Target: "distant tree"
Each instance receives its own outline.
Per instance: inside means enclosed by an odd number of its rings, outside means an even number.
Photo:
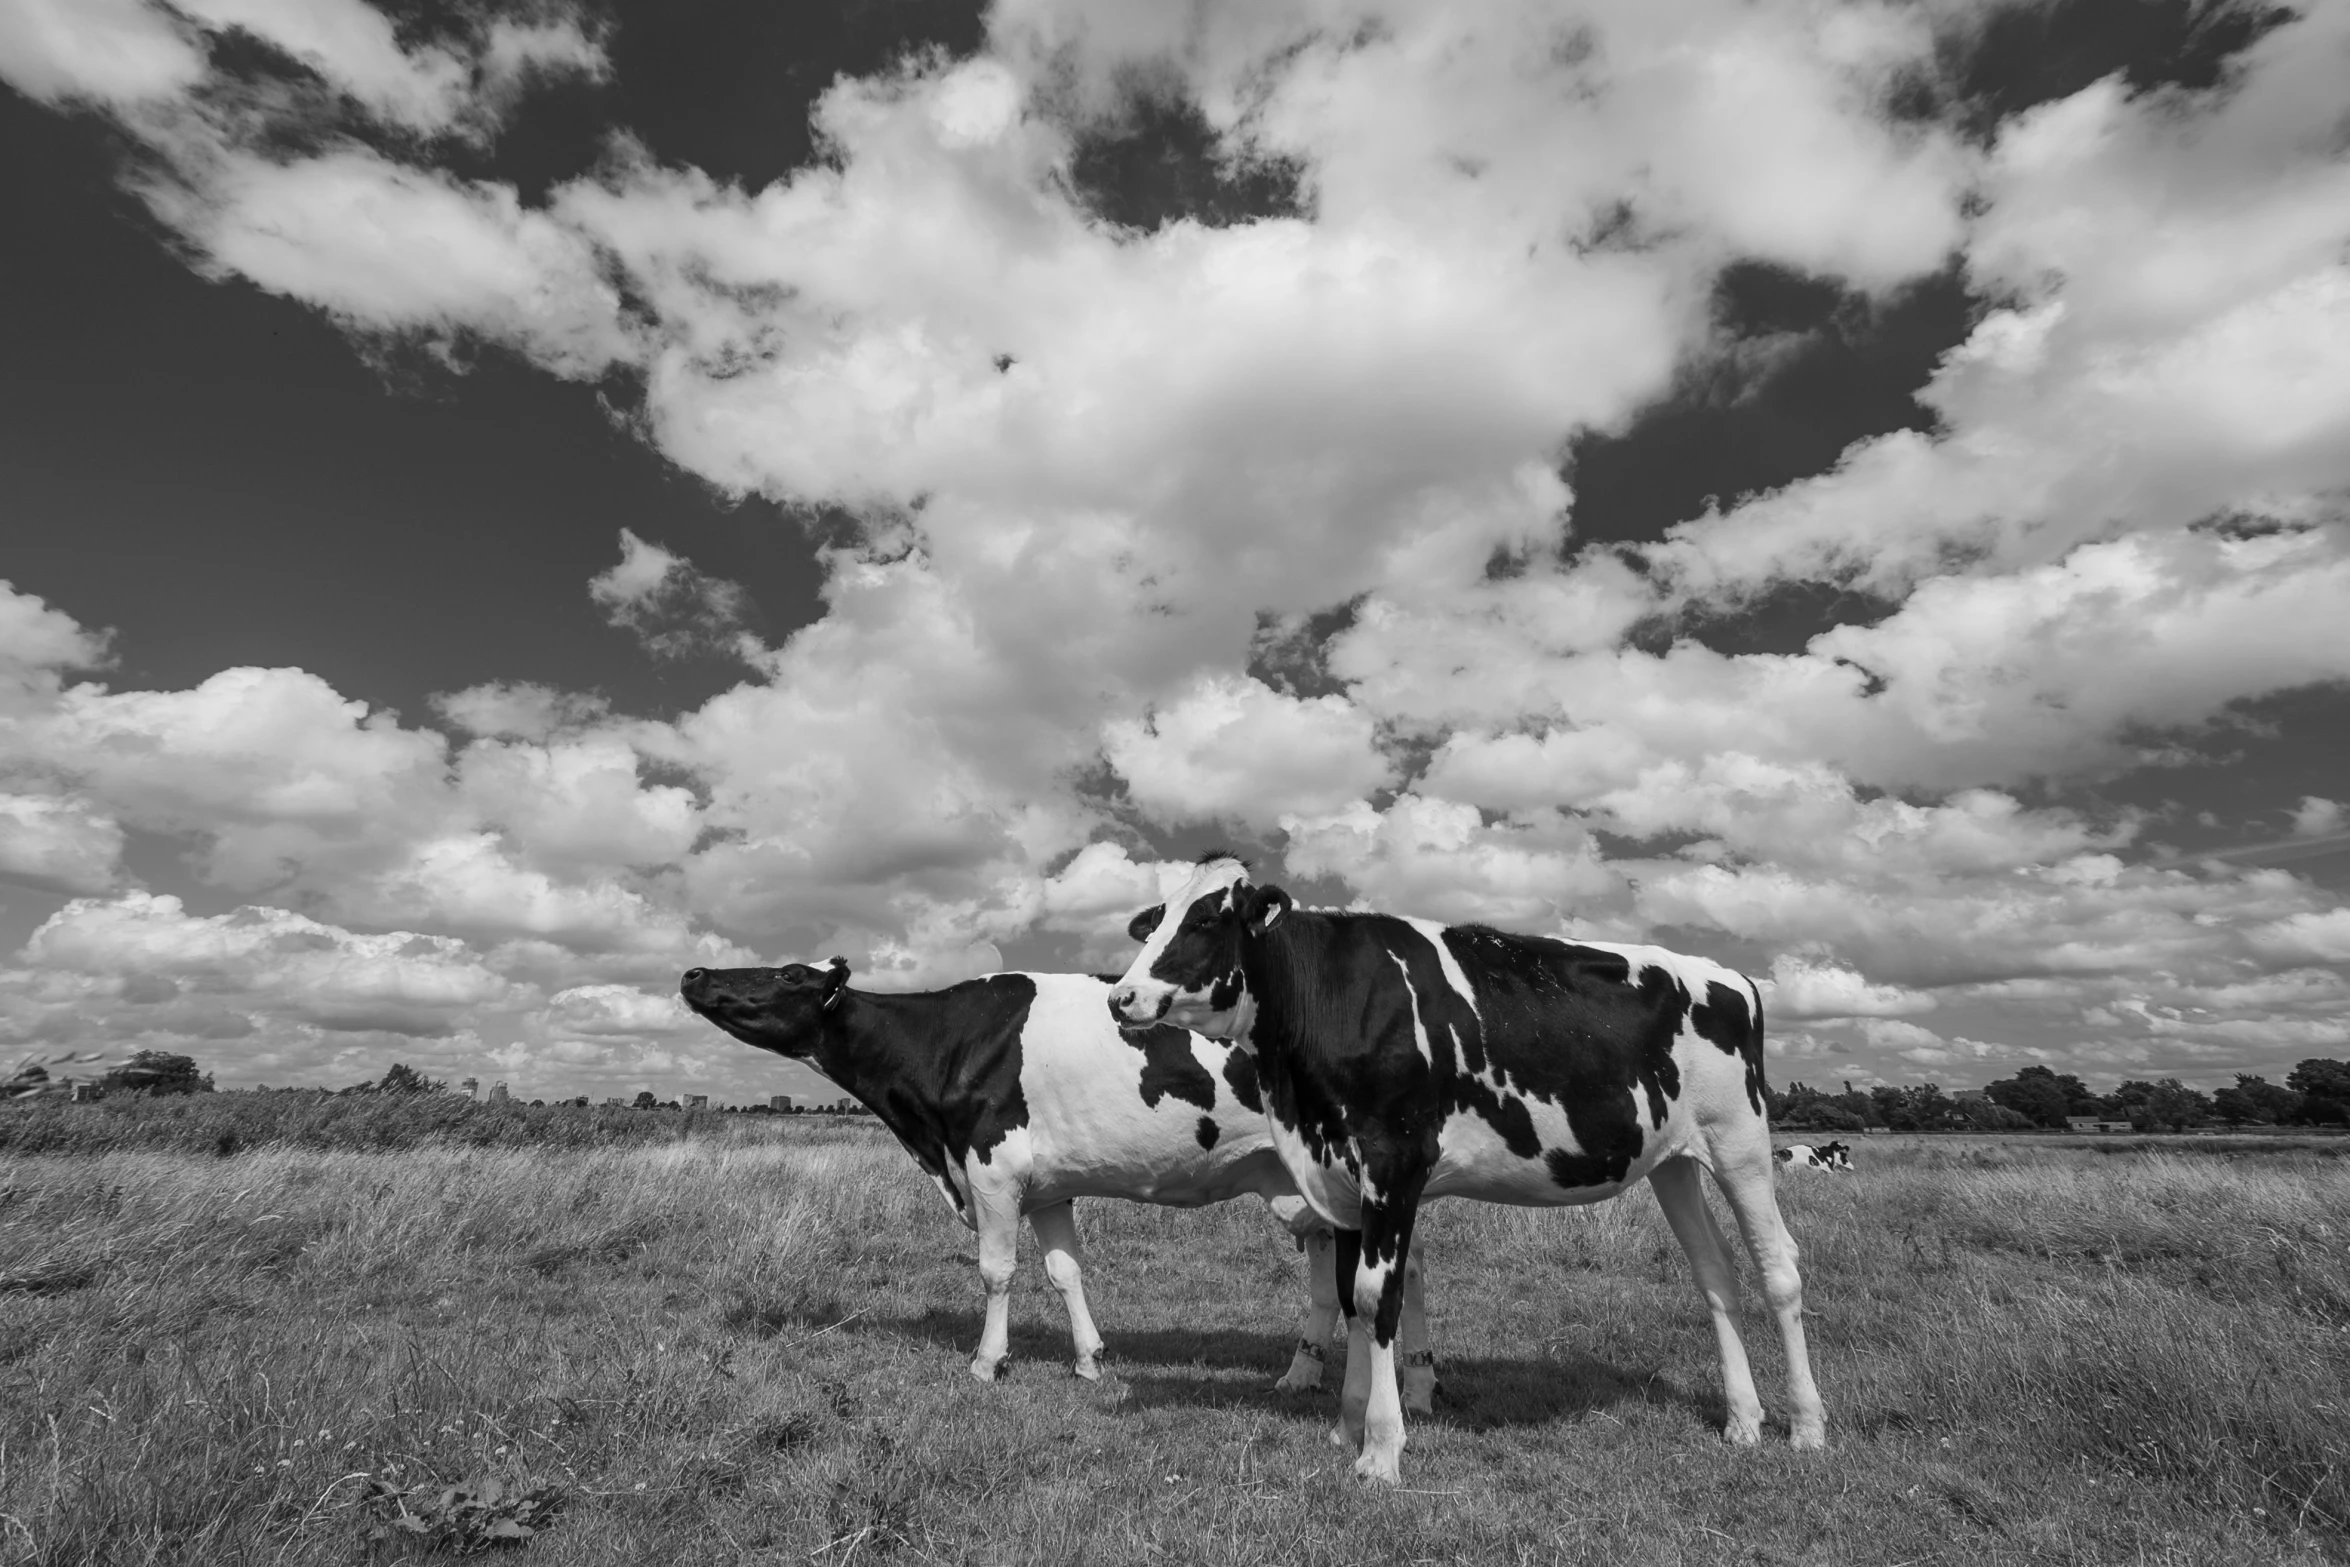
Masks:
[[[2286,1078],[2286,1087],[2304,1097],[2296,1118],[2307,1124],[2317,1125],[2350,1123],[2350,1062],[2312,1057],[2299,1062]]]
[[[1990,1100],[2025,1117],[2030,1124],[2060,1130],[2065,1128],[2067,1115],[2095,1114],[2096,1098],[2077,1076],[2057,1073],[2042,1064],[2022,1067],[2014,1077],[1990,1083],[1984,1090]]]
[[[213,1092],[214,1085],[210,1076],[201,1072],[196,1061],[190,1056],[154,1050],[141,1050],[121,1066],[106,1074],[98,1081],[107,1092],[135,1089],[158,1095]]]
[[[649,1090],[640,1090],[634,1097],[632,1104],[633,1108],[640,1109],[654,1108],[656,1104],[655,1095]]]
[[[2123,1083],[2112,1097],[2120,1112],[2136,1130],[2185,1130],[2188,1126],[2212,1119],[2216,1113],[2210,1097],[2187,1088],[2177,1078],[2167,1078],[2154,1082],[2135,1080]]]
[[[1970,1129],[1978,1131],[2010,1131],[2028,1129],[2038,1124],[2021,1112],[1988,1097],[1954,1101],[1958,1114]]]
[[[1788,1130],[1858,1131],[1867,1123],[1833,1097],[1799,1082],[1790,1084],[1785,1094],[1773,1094],[1770,1113],[1773,1124]]]
[[[1928,1083],[1906,1088],[1880,1085],[1870,1091],[1883,1124],[1896,1131],[1931,1131],[1952,1129],[1966,1124],[1957,1104],[1948,1097],[1937,1084]]]
[[[447,1086],[444,1081],[431,1079],[415,1069],[401,1063],[394,1063],[373,1086],[373,1091],[386,1094],[435,1093],[445,1091]]]
[[[2232,1124],[2287,1124],[2299,1118],[2305,1103],[2305,1096],[2286,1087],[2270,1083],[2258,1075],[2238,1074],[2235,1086],[2218,1090],[2212,1096],[2213,1108],[2218,1117]]]

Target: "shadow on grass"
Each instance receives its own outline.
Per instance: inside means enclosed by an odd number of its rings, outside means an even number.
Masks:
[[[1680,1408],[1718,1428],[1726,1413],[1719,1391],[1693,1392],[1660,1373],[1634,1371],[1582,1353],[1525,1358],[1440,1358],[1435,1415],[1415,1417],[1470,1431],[1544,1424],[1630,1404]],[[1318,1393],[1280,1393],[1272,1385],[1289,1363],[1295,1335],[1226,1328],[1106,1330],[1105,1368],[1131,1390],[1123,1411],[1176,1407],[1235,1409],[1295,1414],[1320,1399],[1333,1409],[1343,1377],[1343,1351],[1333,1352]],[[863,1319],[848,1331],[891,1335],[967,1356],[976,1345],[982,1323],[978,1312],[933,1308],[913,1317]],[[1015,1373],[1033,1375],[1041,1365],[1067,1369],[1073,1350],[1064,1324],[1014,1325],[1010,1336]]]

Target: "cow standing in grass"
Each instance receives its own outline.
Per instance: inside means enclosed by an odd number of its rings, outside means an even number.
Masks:
[[[1414,1221],[1423,1198],[1455,1195],[1530,1206],[1603,1201],[1648,1178],[1713,1315],[1723,1367],[1730,1441],[1757,1442],[1763,1414],[1736,1322],[1739,1309],[1735,1268],[1701,1191],[1698,1171],[1709,1170],[1734,1212],[1777,1318],[1787,1357],[1793,1445],[1824,1446],[1824,1414],[1806,1354],[1797,1253],[1774,1202],[1772,1151],[1764,1108],[1761,1004],[1752,982],[1713,963],[1652,948],[1551,940],[1382,915],[1298,910],[1280,888],[1253,884],[1242,861],[1220,853],[1206,858],[1166,902],[1135,917],[1130,933],[1145,945],[1109,998],[1122,1027],[1178,1026],[1239,1043],[1254,1055],[1276,1146],[1304,1198],[1337,1228],[1342,1301],[1351,1307],[1349,1365],[1335,1440],[1359,1451],[1357,1476],[1394,1484],[1405,1435],[1393,1355]]]
[[[1796,1144],[1777,1150],[1774,1157],[1780,1166],[1793,1170],[1850,1173],[1852,1169],[1849,1149],[1842,1142],[1831,1142],[1818,1146]]]
[[[1001,973],[933,992],[879,994],[850,989],[845,959],[824,967],[687,971],[679,988],[689,1008],[745,1043],[809,1064],[872,1109],[897,1136],[977,1238],[987,1313],[971,1372],[991,1382],[1008,1360],[1008,1298],[1021,1215],[1029,1218],[1070,1318],[1077,1376],[1096,1379],[1103,1345],[1084,1299],[1073,1198],[1114,1197],[1175,1206],[1198,1206],[1253,1193],[1266,1199],[1310,1254],[1312,1293],[1293,1360],[1278,1385],[1291,1392],[1319,1386],[1324,1351],[1342,1309],[1332,1232],[1297,1195],[1263,1115],[1253,1060],[1245,1053],[1172,1027],[1120,1030],[1105,1011],[1109,982],[1087,975]],[[1409,1282],[1404,1330],[1409,1393],[1414,1409],[1427,1410],[1435,1381],[1416,1270]]]

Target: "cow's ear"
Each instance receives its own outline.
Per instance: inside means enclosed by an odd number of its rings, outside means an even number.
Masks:
[[[1242,913],[1252,931],[1261,934],[1270,929],[1293,906],[1291,896],[1278,886],[1266,886],[1259,888],[1242,888],[1246,899]]]
[[[1165,904],[1159,904],[1146,909],[1134,916],[1127,927],[1130,938],[1137,942],[1146,942],[1164,920]]]
[[[823,978],[824,999],[822,1004],[827,1010],[836,1005],[845,991],[851,969],[845,957],[836,955],[830,959],[828,968]]]

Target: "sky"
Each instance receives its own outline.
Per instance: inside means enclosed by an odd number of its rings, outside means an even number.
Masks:
[[[1122,969],[1126,923],[1179,861],[1228,844],[1304,901],[1702,952],[1765,981],[1776,1081],[1982,1083],[2027,1066],[2212,1086],[2350,1048],[2350,3],[1850,4],[1051,0],[370,5],[357,0],[0,0],[0,583],[0,1052],[177,1050],[230,1086],[359,1083],[396,1061],[537,1096],[813,1093],[816,1078],[728,1041],[678,1006],[678,971],[846,955],[861,986],[919,989],[1002,967]]]

